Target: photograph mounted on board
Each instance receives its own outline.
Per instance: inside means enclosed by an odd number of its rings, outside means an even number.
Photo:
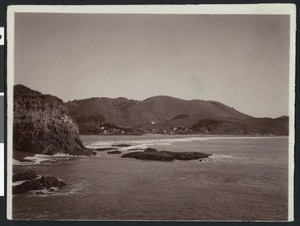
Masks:
[[[7,135],[8,139],[7,215],[10,220],[120,220],[215,221],[292,221],[294,212],[293,205],[295,66],[295,6],[290,4],[231,5],[81,6],[8,6],[8,75],[7,79],[8,113]]]

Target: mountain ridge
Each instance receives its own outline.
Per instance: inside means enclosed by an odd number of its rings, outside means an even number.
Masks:
[[[121,98],[91,98],[79,100],[69,101],[64,104],[69,108],[70,114],[77,118],[80,114],[91,115],[97,112],[104,116],[106,122],[115,124],[120,126],[141,125],[153,122],[160,123],[175,117],[181,114],[185,114],[194,115],[198,114],[200,118],[215,117],[232,117],[241,119],[251,117],[219,102],[215,101],[193,100],[187,100],[166,96],[153,96],[142,101],[129,99],[123,97]]]
[[[124,97],[115,98],[101,97],[95,97],[79,100],[69,101],[65,103],[57,97],[47,94],[42,94],[27,87],[22,85],[16,85],[14,91],[14,107],[16,110],[14,116],[14,130],[17,136],[21,136],[23,132],[31,134],[23,125],[29,125],[33,127],[34,131],[46,132],[52,135],[53,140],[62,138],[55,136],[55,130],[69,132],[73,144],[73,139],[78,140],[77,134],[94,134],[113,135],[132,134],[139,135],[147,133],[170,134],[205,134],[228,135],[288,135],[288,125],[289,119],[286,115],[274,119],[266,117],[258,118],[242,113],[231,107],[217,101],[196,99],[192,100],[186,100],[164,95],[154,96],[141,101],[139,100],[128,99]],[[15,147],[22,146],[22,142],[15,145]],[[68,126],[62,123],[67,119]],[[74,147],[77,145],[75,141]],[[52,129],[52,124],[55,125]]]
[[[134,131],[140,134],[147,133],[151,133],[184,134],[188,133],[248,135],[284,135],[288,134],[288,117],[283,116],[276,118],[256,118],[238,111],[234,108],[217,101],[196,99],[190,100],[186,100],[174,97],[164,95],[160,95],[140,100],[134,100],[123,97],[115,98],[92,98],[70,101],[65,103],[69,110],[71,117],[76,121],[80,119],[78,123],[81,134],[120,134]],[[97,123],[95,120],[87,120],[92,118],[97,119]],[[103,126],[106,122],[107,126]]]

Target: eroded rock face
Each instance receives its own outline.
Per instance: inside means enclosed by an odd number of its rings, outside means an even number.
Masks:
[[[14,110],[13,133],[13,149],[16,151],[23,151],[35,153],[52,155],[58,153],[65,153],[73,155],[95,155],[95,152],[84,147],[78,135],[79,134],[78,127],[68,115],[68,110],[60,99],[54,96],[41,94],[40,92],[32,90],[22,85],[16,85],[14,88]]]

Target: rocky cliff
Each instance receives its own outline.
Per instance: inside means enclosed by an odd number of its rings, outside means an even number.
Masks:
[[[62,100],[54,96],[41,94],[40,92],[32,90],[22,85],[14,85],[14,99],[13,138],[13,147],[14,151],[22,151],[35,153],[52,155],[58,153],[65,153],[73,155],[94,155],[94,152],[84,147],[78,135],[78,127],[68,115],[68,110]]]

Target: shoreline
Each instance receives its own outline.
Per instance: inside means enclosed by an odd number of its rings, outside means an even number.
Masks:
[[[107,137],[111,137],[115,136],[116,137],[135,136],[139,137],[146,136],[170,136],[168,137],[175,136],[181,137],[185,136],[204,137],[243,137],[248,138],[246,137],[261,138],[269,138],[275,137],[273,138],[287,137],[288,139],[289,135],[239,135],[221,134],[208,134],[210,135],[204,134],[166,134],[146,133],[144,134],[102,134],[79,134],[79,136],[92,136]]]
[[[192,139],[189,141],[197,140],[198,138],[200,142],[203,138],[203,141],[207,140],[228,139],[228,140],[233,139],[264,139],[262,138],[271,139],[278,139],[289,138],[289,136],[253,136],[247,135],[249,136],[235,135],[199,135],[195,136],[196,134],[160,134],[142,134],[144,135],[137,136],[135,137],[141,138],[145,138],[145,142],[147,142],[148,138],[151,140],[155,139],[162,140],[167,139],[174,140],[174,142],[180,142],[181,140],[176,140],[177,139]],[[25,164],[26,162],[31,163],[29,162],[34,163],[34,161],[30,159],[26,159],[28,158],[26,157],[33,158],[37,155],[40,155],[50,157],[85,157],[83,156],[78,156],[70,155],[63,153],[58,153],[54,155],[50,155],[38,153],[29,152],[21,151],[13,151],[13,153],[12,160],[16,160],[20,162]],[[95,136],[98,137],[111,137],[109,138],[116,137],[123,137],[123,138],[136,136],[134,135],[80,135],[78,136],[85,137]],[[117,143],[120,142],[124,142],[128,141],[130,143],[131,140],[122,139],[118,141],[113,141]],[[139,144],[133,144],[133,146],[137,145],[141,145]],[[182,142],[186,141],[188,140],[182,140],[182,141]],[[107,146],[111,146],[110,144]],[[87,147],[86,144],[85,147]],[[139,140],[142,141],[144,140]]]

